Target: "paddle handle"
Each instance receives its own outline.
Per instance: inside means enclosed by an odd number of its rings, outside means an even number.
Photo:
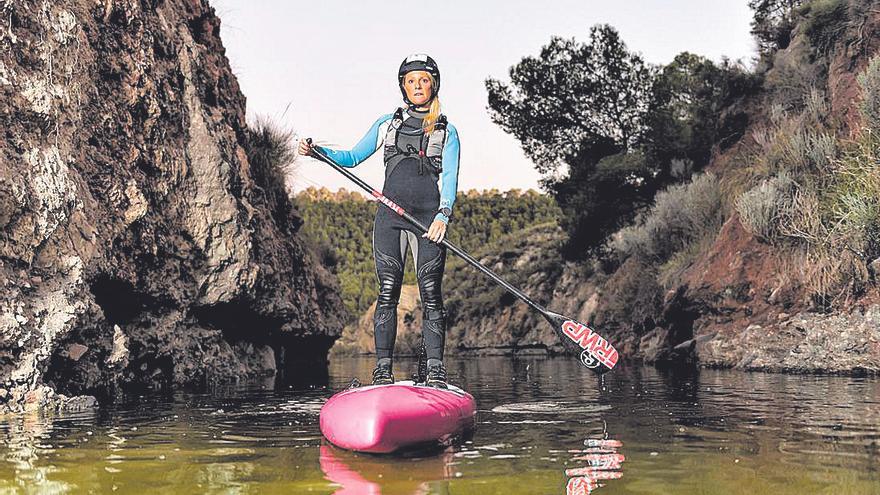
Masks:
[[[324,154],[319,148],[312,146],[311,137],[306,140],[311,150],[310,155],[329,165],[349,179],[374,197],[381,203],[402,217],[414,226],[423,234],[428,231],[428,227],[410,214],[403,208],[345,168],[339,165],[332,159]],[[542,306],[478,261],[462,249],[444,238],[440,243],[469,264],[485,274],[512,294],[548,318],[551,314]]]

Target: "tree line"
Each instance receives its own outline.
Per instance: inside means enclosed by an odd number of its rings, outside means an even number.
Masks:
[[[372,251],[372,226],[378,203],[358,193],[342,189],[331,191],[326,188],[309,187],[295,195],[294,203],[303,220],[301,231],[324,265],[331,269],[339,278],[343,301],[352,316],[359,315],[376,300],[378,290]],[[472,190],[458,193],[447,235],[449,239],[466,250],[470,251],[493,242],[506,235],[534,225],[558,221],[560,212],[552,198],[531,189],[524,191],[516,189],[505,191],[491,189],[482,191]],[[412,258],[408,256],[404,283],[416,284]]]

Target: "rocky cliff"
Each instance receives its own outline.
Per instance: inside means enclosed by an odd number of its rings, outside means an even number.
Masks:
[[[333,277],[312,261],[295,234],[301,222],[290,207],[269,196],[274,185],[249,163],[245,100],[231,71],[219,35],[220,22],[205,0],[0,1],[0,230],[0,407],[14,409],[30,404],[63,402],[56,394],[106,394],[125,386],[187,384],[265,374],[310,360],[322,361],[341,329],[342,309]]]

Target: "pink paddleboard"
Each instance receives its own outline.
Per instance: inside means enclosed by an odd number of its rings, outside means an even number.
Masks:
[[[358,387],[335,394],[322,407],[319,420],[322,433],[332,444],[345,449],[373,453],[389,453],[408,447],[432,443],[444,443],[474,425],[476,406],[472,396],[459,388],[452,386],[445,390],[414,384],[410,380],[388,385]]]

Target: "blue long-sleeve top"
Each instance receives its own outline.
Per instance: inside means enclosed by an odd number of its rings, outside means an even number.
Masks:
[[[324,152],[338,164],[347,168],[353,168],[368,158],[383,145],[384,138],[389,124],[394,114],[387,114],[379,117],[357,144],[350,150],[335,150],[323,147]],[[455,202],[457,189],[460,152],[460,147],[457,129],[451,124],[447,124],[447,135],[442,154],[442,170],[440,180],[440,203],[439,208],[452,208]],[[438,211],[434,219],[448,223],[449,218]]]

